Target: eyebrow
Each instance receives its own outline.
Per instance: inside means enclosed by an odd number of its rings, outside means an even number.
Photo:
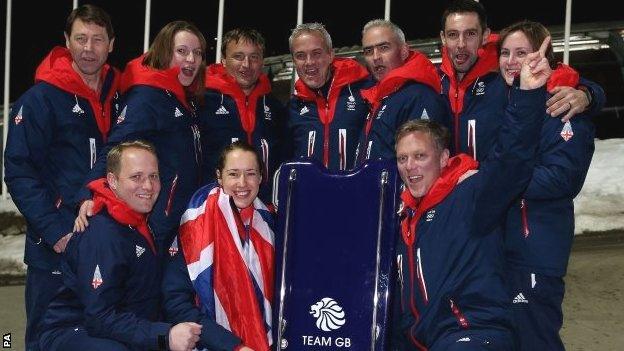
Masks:
[[[242,170],[243,171],[258,171],[258,169],[254,168],[251,168]],[[241,169],[226,169],[225,171],[227,172],[228,171],[241,171]]]
[[[372,48],[381,46],[386,45],[391,45],[391,42],[387,41],[386,41],[379,43],[368,46],[362,48],[362,50],[370,49]]]

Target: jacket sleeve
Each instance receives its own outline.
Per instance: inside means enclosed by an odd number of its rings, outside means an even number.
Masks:
[[[590,80],[580,77],[579,85],[587,89],[590,93],[592,97],[592,100],[586,112],[589,116],[594,116],[600,113],[602,109],[606,103],[606,96],[602,87],[598,84]]]
[[[49,147],[52,142],[54,127],[54,114],[45,103],[33,93],[28,97],[24,97],[15,103],[9,117],[8,135],[4,157],[5,179],[9,191],[15,204],[24,216],[34,232],[41,237],[47,245],[52,246],[62,237],[71,232],[73,223],[67,223],[54,203],[58,200],[59,194],[51,193],[50,187],[46,187],[41,170],[41,165],[45,162]]]
[[[157,107],[150,103],[150,100],[131,90],[128,94],[121,105],[121,111],[117,117],[117,122],[113,126],[108,137],[106,145],[102,148],[97,156],[96,162],[85,180],[84,185],[78,194],[77,199],[80,202],[91,198],[91,191],[85,186],[92,181],[106,176],[106,158],[108,153],[113,147],[122,142],[140,139],[151,141],[153,136],[158,132],[158,128],[156,120],[158,115]]]
[[[215,351],[227,351],[234,350],[237,346],[241,345],[241,340],[232,333],[218,324],[211,318],[202,312],[195,302],[195,292],[183,257],[182,250],[169,258],[165,268],[162,287],[163,295],[163,309],[166,320],[173,323],[190,322],[195,322],[202,325],[202,329],[198,346],[202,346]]]
[[[504,116],[494,148],[486,160],[482,162],[476,180],[475,224],[477,233],[488,233],[501,223],[510,204],[526,187],[530,179],[533,167],[535,163],[544,113],[543,108],[546,102],[547,95],[544,88],[529,90],[522,90],[515,86],[510,89],[510,101],[505,109]]]
[[[540,200],[555,199],[567,197],[573,198],[581,191],[594,151],[594,128],[588,116],[578,116],[565,124],[557,119],[547,119],[544,125],[539,153],[540,155],[538,163],[533,170],[532,178],[523,196],[528,199]]]
[[[168,335],[172,324],[160,322],[154,322],[137,316],[133,313],[123,311],[120,306],[124,304],[125,291],[130,267],[128,261],[133,253],[128,253],[128,246],[113,237],[122,235],[117,233],[118,229],[112,226],[95,228],[95,223],[83,234],[78,247],[76,272],[78,283],[76,292],[84,308],[85,327],[90,336],[116,340],[143,349],[159,349],[158,337]]]

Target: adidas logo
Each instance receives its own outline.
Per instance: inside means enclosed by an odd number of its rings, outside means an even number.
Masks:
[[[464,337],[459,339],[455,342],[469,342],[472,340],[468,337]]]
[[[527,303],[528,305],[529,301],[524,297],[523,293],[519,293],[513,300],[514,305],[515,304],[520,303]]]
[[[304,115],[305,113],[309,112],[309,108],[308,110],[307,106],[304,106],[300,111],[300,115]]]
[[[83,114],[85,113],[83,109],[80,106],[76,100],[76,103],[74,107],[72,108],[72,112],[75,113],[79,114]]]
[[[180,117],[184,115],[183,114],[179,109],[180,108],[176,107],[174,112],[174,116],[176,117]]]
[[[423,112],[420,118],[424,120],[429,120],[430,118],[428,114],[426,109],[423,109]]]
[[[136,254],[137,258],[141,256],[145,251],[145,248],[137,245],[135,245],[136,247]]]
[[[218,115],[225,115],[229,114],[229,111],[222,105],[216,110],[215,114]]]

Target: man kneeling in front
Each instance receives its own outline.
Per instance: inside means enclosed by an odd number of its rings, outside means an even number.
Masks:
[[[189,350],[194,348],[202,327],[195,323],[181,323],[174,325],[158,321],[160,300],[161,266],[151,231],[147,224],[147,216],[155,203],[160,190],[160,182],[156,152],[151,144],[140,140],[118,144],[107,154],[107,176],[89,183],[94,199],[93,216],[84,232],[73,236],[68,244],[62,264],[64,285],[51,303],[44,316],[40,345],[42,350],[82,351],[87,350]]]
[[[402,193],[401,232],[397,248],[398,279],[394,296],[393,336],[394,350],[439,350],[514,350],[509,301],[503,279],[503,244],[502,221],[509,205],[525,188],[530,180],[538,146],[544,106],[547,96],[544,86],[551,72],[543,53],[549,41],[545,41],[539,52],[530,54],[509,94],[509,98],[492,156],[480,164],[464,153],[450,159],[448,147],[449,135],[448,130],[435,122],[427,120],[416,120],[405,123],[397,132],[395,145],[398,169],[406,190]]]

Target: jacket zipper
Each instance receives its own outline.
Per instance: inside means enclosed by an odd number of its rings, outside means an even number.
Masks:
[[[457,320],[459,326],[463,328],[463,329],[467,329],[469,328],[469,324],[467,320],[459,308],[455,303],[453,299],[449,299],[450,307],[453,314]]]
[[[172,182],[167,203],[165,210],[165,215],[168,217],[170,213],[173,201],[173,199],[176,189],[178,177],[177,173]]]
[[[528,224],[527,205],[526,201],[523,197],[520,202],[521,215],[522,223],[522,232],[524,236],[524,238],[528,238],[530,232]]]

